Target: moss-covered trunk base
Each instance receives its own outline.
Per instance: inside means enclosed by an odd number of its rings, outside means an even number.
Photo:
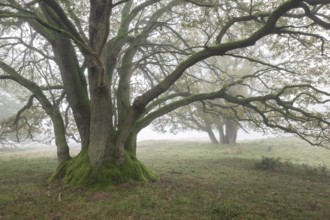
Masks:
[[[69,161],[60,164],[56,171],[50,178],[50,182],[62,181],[66,184],[74,186],[83,187],[91,187],[104,188],[114,186],[119,184],[133,181],[144,182],[155,181],[160,177],[155,173],[146,168],[141,162],[137,160],[135,156],[131,155],[129,152],[125,152],[125,160],[124,164],[120,165],[113,163],[105,164],[97,168],[92,167],[90,163],[87,149],[84,149],[78,156]]]

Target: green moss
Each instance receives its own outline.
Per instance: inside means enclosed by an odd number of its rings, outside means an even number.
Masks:
[[[51,183],[57,180],[62,180],[64,183],[75,186],[93,187],[100,188],[111,187],[117,185],[121,183],[134,181],[145,182],[157,180],[159,178],[157,174],[153,172],[148,169],[139,161],[135,157],[129,153],[125,151],[125,160],[124,164],[120,165],[116,165],[115,163],[111,163],[105,164],[97,168],[92,167],[89,161],[88,150],[86,149],[81,152],[77,157],[60,165],[50,179]]]

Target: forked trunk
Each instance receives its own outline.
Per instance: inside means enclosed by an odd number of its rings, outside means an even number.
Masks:
[[[157,175],[150,171],[135,157],[136,151],[136,137],[137,133],[131,130],[138,118],[143,112],[146,104],[140,99],[136,99],[132,106],[130,106],[129,97],[129,75],[126,77],[120,74],[122,80],[120,84],[121,88],[119,97],[126,100],[116,105],[120,113],[119,125],[114,123],[111,95],[112,71],[115,67],[108,64],[116,65],[114,62],[106,62],[104,50],[105,43],[108,39],[110,23],[109,19],[113,5],[112,1],[96,0],[91,1],[89,24],[89,48],[83,51],[88,65],[88,81],[90,97],[91,111],[89,123],[89,142],[88,149],[83,149],[77,157],[59,166],[57,170],[51,178],[51,180],[61,179],[68,183],[75,185],[110,185],[130,181],[141,181],[145,182],[157,179]],[[77,123],[77,127],[81,126]]]

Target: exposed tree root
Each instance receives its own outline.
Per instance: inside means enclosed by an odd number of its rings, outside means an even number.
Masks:
[[[124,164],[120,165],[113,163],[106,164],[101,166],[97,168],[92,167],[89,161],[88,150],[84,149],[78,156],[69,161],[63,163],[59,166],[55,172],[50,178],[50,182],[61,181],[65,183],[73,186],[94,187],[101,188],[114,186],[122,183],[134,181],[143,182],[155,181],[160,177],[155,173],[146,168],[144,165],[128,152],[125,152],[125,160]]]

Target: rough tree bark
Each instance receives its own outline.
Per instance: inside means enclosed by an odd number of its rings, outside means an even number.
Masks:
[[[119,122],[117,126],[113,126],[113,109],[111,95],[111,78],[116,64],[115,59],[120,51],[121,44],[123,45],[121,37],[116,38],[107,45],[106,43],[109,33],[110,26],[109,21],[111,13],[112,5],[111,1],[96,0],[91,2],[89,22],[89,49],[83,52],[88,64],[88,75],[91,111],[90,110],[89,130],[81,129],[87,133],[89,132],[88,141],[88,146],[74,159],[60,165],[50,180],[63,179],[67,182],[77,185],[87,185],[91,184],[106,185],[133,180],[146,181],[157,179],[157,175],[150,171],[136,159],[136,138],[137,132],[132,131],[133,126],[139,116],[143,113],[145,104],[142,99],[137,99],[131,107],[129,97],[129,89],[130,73],[123,67],[120,80],[118,96],[122,102],[118,102]],[[71,75],[62,75],[62,79],[69,85],[77,82],[79,74],[76,74],[76,78]],[[73,96],[71,97],[77,97],[75,90],[69,89],[65,90]],[[84,114],[78,108],[74,110],[78,116]],[[62,40],[57,45],[69,43],[68,41]],[[118,42],[115,47],[109,48],[114,42]],[[77,127],[87,125],[77,123]],[[59,48],[57,53],[63,52]],[[71,60],[71,64],[74,64],[74,60]],[[88,107],[85,113],[88,114]],[[65,64],[65,60],[60,61]]]
[[[56,36],[52,42],[54,54],[58,65],[60,69],[61,76],[63,80],[64,88],[66,92],[68,102],[72,110],[75,121],[80,135],[82,148],[88,147],[89,143],[90,116],[90,105],[88,97],[87,88],[87,84],[78,64],[76,53],[72,45],[71,41],[60,36],[56,34]]]

